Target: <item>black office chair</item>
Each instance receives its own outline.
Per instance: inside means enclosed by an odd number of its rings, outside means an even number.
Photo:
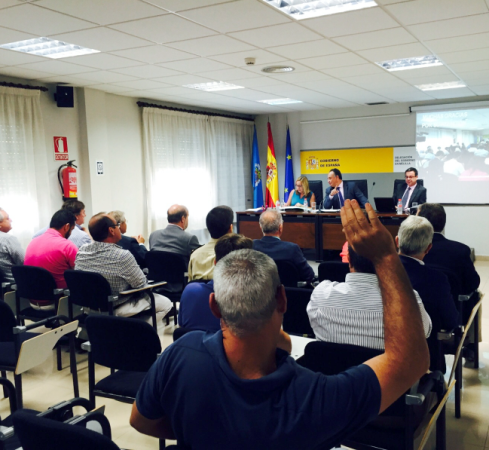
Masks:
[[[45,269],[33,266],[19,266],[12,266],[12,274],[15,280],[16,301],[17,311],[17,320],[20,325],[24,324],[25,319],[36,321],[43,320],[56,314],[59,299],[63,294],[63,289],[58,289],[55,281],[51,273]],[[31,307],[21,309],[21,297],[29,300],[50,301],[54,303],[54,309],[50,310],[37,310]]]
[[[318,269],[318,278],[319,282],[326,280],[334,281],[339,282],[345,282],[345,278],[348,273],[350,273],[349,264],[338,261],[326,261],[319,264]]]
[[[290,334],[307,337],[315,338],[315,335],[311,327],[306,309],[312,293],[311,289],[298,288],[294,287],[286,287],[287,305],[287,310],[283,319],[283,327],[284,331]]]
[[[294,264],[289,261],[285,260],[275,260],[277,267],[280,280],[283,285],[287,287],[297,287],[300,280],[300,275],[298,270]]]
[[[433,372],[426,375],[403,396],[388,408],[376,419],[340,443],[351,448],[361,450],[373,449],[398,450],[414,450],[414,439],[424,430],[424,420],[436,405],[436,410],[432,417],[437,417],[437,421],[432,421],[426,429],[422,440],[425,442],[436,422],[436,449],[442,450],[446,449],[445,405],[448,397],[442,372]],[[315,341],[306,346],[304,356],[299,359],[298,363],[311,370],[329,375],[334,375],[344,371],[382,353],[382,351],[349,345]],[[452,382],[450,389],[454,387]]]
[[[177,327],[173,332],[173,342],[174,342],[189,332],[194,331],[196,331],[189,328],[181,327]]]
[[[324,195],[323,188],[323,184],[322,180],[309,180],[309,187],[310,191],[314,193],[316,202],[318,209],[323,200]]]
[[[12,425],[12,416],[17,410],[17,402],[15,389],[12,383],[5,377],[0,377],[0,384],[3,388],[4,392],[4,397],[9,399],[10,415],[7,416],[0,420],[0,450],[8,450],[20,448],[20,443],[17,438],[13,434],[11,429]]]
[[[107,418],[102,413],[94,413],[88,414],[81,419],[77,417],[76,424],[60,422],[23,411],[18,411],[13,417],[14,430],[21,443],[23,450],[69,449],[72,450],[119,450],[119,448],[111,439],[110,425]],[[103,435],[85,427],[88,421],[92,422],[96,422],[102,427]]]
[[[176,303],[180,301],[181,296],[187,282],[185,274],[188,268],[188,264],[183,256],[176,253],[152,250],[146,253],[145,260],[148,270],[148,280],[152,280],[157,282],[162,281],[166,281],[167,285],[156,290],[156,292],[169,298],[173,303],[173,310],[167,316],[174,315],[174,325],[177,325],[177,307]]]
[[[106,278],[99,273],[77,270],[67,270],[64,275],[68,289],[63,292],[69,297],[69,317],[73,320],[73,305],[77,305],[91,310],[114,315],[114,304],[119,298],[119,296],[113,295],[110,285]],[[150,297],[151,305],[150,312],[152,317],[153,327],[157,331],[157,322],[154,296],[150,287],[145,290]],[[80,317],[76,317],[84,324],[87,314],[84,314]],[[147,314],[147,310],[140,314]]]
[[[367,199],[368,199],[368,183],[367,179],[361,179],[357,180],[344,180],[347,182],[354,182]]]
[[[27,326],[17,326],[14,314],[6,303],[0,301],[0,369],[2,376],[6,378],[6,371],[13,372],[17,398],[17,405],[20,409],[23,403],[22,378],[23,372],[42,363],[51,354],[54,347],[63,336],[69,336],[70,348],[70,366],[73,380],[74,392],[75,397],[79,396],[75,348],[74,338],[78,325],[77,321],[68,323],[67,317],[56,316],[36,322]],[[55,328],[42,334],[29,331],[43,325]]]

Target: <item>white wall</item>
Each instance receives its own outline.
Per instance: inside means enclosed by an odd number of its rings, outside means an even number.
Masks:
[[[258,136],[262,169],[266,166],[267,134],[266,129],[267,119],[271,124],[279,168],[279,190],[283,192],[284,183],[286,127],[288,122],[291,133],[294,173],[296,178],[300,173],[300,150],[348,148],[357,148],[385,146],[415,145],[415,113],[409,114],[409,109],[414,103],[402,103],[398,104],[323,110],[284,114],[266,115],[258,116],[255,120]],[[489,243],[485,227],[489,220],[489,206],[447,206],[447,224],[445,233],[448,238],[460,241],[474,248],[476,255],[489,256]],[[392,196],[392,174],[355,174],[351,176],[346,175],[344,179],[367,178],[371,190],[372,182],[376,181],[375,196]],[[322,184],[326,189],[327,185],[325,176]],[[307,121],[321,121],[314,123],[300,123]],[[335,120],[347,118],[353,120]],[[429,199],[429,186],[427,186]]]

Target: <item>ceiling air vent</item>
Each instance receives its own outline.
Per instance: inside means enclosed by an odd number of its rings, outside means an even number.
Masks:
[[[366,103],[366,105],[371,106],[381,105],[390,104],[387,102],[373,102],[371,103]]]

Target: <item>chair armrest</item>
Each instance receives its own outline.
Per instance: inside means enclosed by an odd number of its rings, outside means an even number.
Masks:
[[[478,291],[476,290],[468,294],[464,295],[460,294],[459,296],[458,294],[458,301],[462,302],[466,302],[466,301],[470,300],[470,298]]]
[[[62,320],[66,325],[70,322],[69,318],[63,315],[55,315],[57,316],[52,316],[37,322],[35,322],[26,326],[19,326],[13,327],[13,334],[19,334],[39,327],[48,324],[58,321]]]
[[[54,289],[53,293],[55,294],[53,295],[59,295],[64,293],[64,289]]]
[[[61,420],[62,416],[66,411],[68,409],[72,409],[78,406],[82,407],[88,412],[93,409],[92,403],[88,399],[77,397],[72,399],[60,402],[55,405],[48,407],[48,409],[37,414],[39,417],[43,417],[52,419],[57,420]]]
[[[88,341],[87,341],[83,343],[82,342],[81,347],[82,349],[88,352],[91,352],[91,343]]]
[[[164,285],[168,283],[166,281],[162,281],[152,284],[148,284],[140,288],[133,289],[122,291],[118,294],[121,295],[125,295],[152,289],[156,287],[159,287]]]
[[[8,439],[9,439],[14,436],[14,430],[13,426],[9,427],[0,426],[0,441],[5,441]]]
[[[430,373],[423,376],[419,381],[415,383],[411,389],[409,394],[406,395],[406,399],[405,401],[407,405],[421,405],[425,400],[428,395],[433,389],[435,387],[436,383],[443,379],[443,374],[439,371],[435,371]]]
[[[70,291],[69,289],[65,289],[63,292],[65,296],[70,296]]]
[[[108,295],[108,300],[111,304],[112,303],[118,300],[119,298],[119,296],[115,296],[111,295],[109,297]]]
[[[9,282],[2,282],[1,284],[1,288],[4,289],[11,289],[13,284],[15,283]]]

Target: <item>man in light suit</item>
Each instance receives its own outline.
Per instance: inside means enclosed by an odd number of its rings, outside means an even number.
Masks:
[[[341,171],[335,167],[328,173],[328,182],[330,186],[326,190],[324,202],[324,209],[341,209],[346,199],[350,199],[351,200],[356,199],[360,205],[361,208],[365,208],[365,204],[369,201],[368,200],[354,182],[343,181]]]
[[[264,253],[274,260],[283,260],[290,261],[299,271],[301,281],[311,282],[315,275],[313,270],[305,258],[300,248],[297,244],[289,242],[281,241],[280,237],[283,231],[283,221],[282,216],[277,210],[269,209],[261,213],[259,223],[264,235],[260,240],[253,240],[253,249]]]
[[[176,253],[185,257],[187,265],[191,253],[200,246],[199,242],[196,236],[185,232],[188,225],[189,214],[188,209],[184,206],[175,204],[169,208],[167,214],[168,226],[164,229],[154,231],[149,238],[149,242],[150,250],[156,250]]]
[[[405,172],[405,182],[396,187],[393,197],[394,203],[397,205],[399,199],[401,199],[403,206],[403,210],[407,210],[411,207],[413,202],[415,202],[419,205],[426,203],[427,197],[427,189],[417,183],[418,177],[418,172],[416,168],[410,167]]]

